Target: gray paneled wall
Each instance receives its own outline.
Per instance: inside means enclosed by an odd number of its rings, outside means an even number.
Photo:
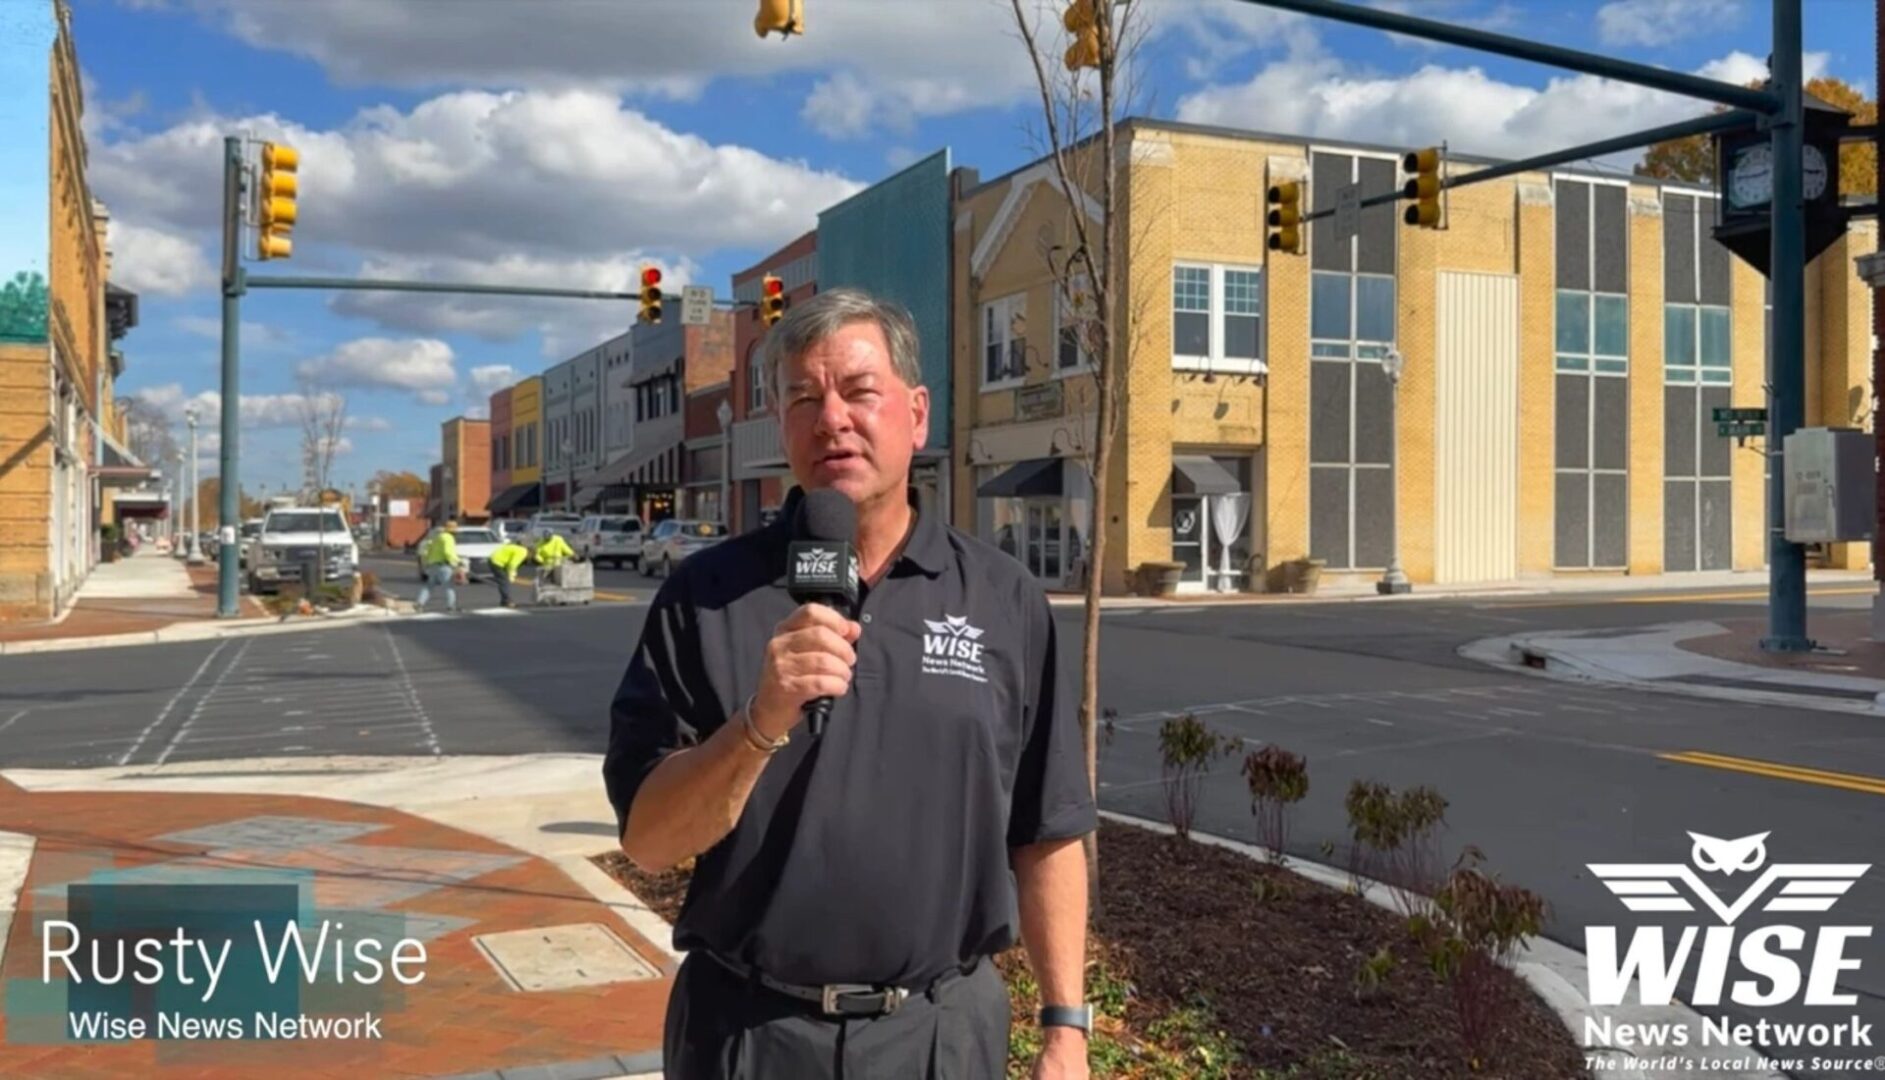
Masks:
[[[1732,385],[1729,252],[1712,238],[1713,200],[1705,196],[1665,192],[1663,232],[1665,277],[1664,336],[1664,570],[1670,572],[1732,568],[1731,441],[1718,435],[1712,419],[1713,409],[1731,404]]]
[[[1628,362],[1629,261],[1627,189],[1623,185],[1562,179],[1555,182],[1556,342],[1556,382],[1555,565],[1561,569],[1623,568],[1627,563],[1629,417],[1627,396]]]

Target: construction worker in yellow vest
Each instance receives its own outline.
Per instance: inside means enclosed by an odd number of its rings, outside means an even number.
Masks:
[[[529,549],[516,539],[508,538],[490,556],[489,561],[493,571],[493,579],[498,589],[502,608],[515,607],[510,590],[516,579],[516,571],[531,558]]]
[[[457,608],[454,581],[459,562],[456,545],[457,521],[449,520],[427,541],[422,555],[423,583],[416,599],[416,608],[421,614],[425,611],[432,589],[435,585],[444,587],[447,611],[456,612]]]
[[[547,571],[552,571],[564,561],[574,556],[575,552],[560,534],[552,531],[538,545],[535,552],[536,561]]]

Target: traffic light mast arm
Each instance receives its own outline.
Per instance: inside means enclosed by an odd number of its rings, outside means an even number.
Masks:
[[[1459,175],[1442,178],[1442,190],[1449,190],[1651,145],[1668,140],[1753,125],[1759,120],[1753,113],[1743,110],[1731,110],[1511,162],[1507,162]],[[1405,197],[1399,189],[1361,200],[1359,205],[1365,208],[1398,201]],[[1333,216],[1333,207],[1302,215],[1305,222]]]
[[[1778,111],[1781,101],[1776,94],[1675,71],[1452,24],[1334,0],[1242,0],[1247,3],[1306,14],[1557,67],[1765,113]]]

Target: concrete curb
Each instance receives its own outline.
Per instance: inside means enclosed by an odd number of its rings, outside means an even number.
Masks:
[[[1737,703],[1800,708],[1867,716],[1885,715],[1885,695],[1869,701],[1842,697],[1647,679],[1620,672],[1592,662],[1545,635],[1517,635],[1481,639],[1462,646],[1456,652],[1463,658],[1507,671],[1564,682],[1610,686],[1644,692]]]
[[[1588,967],[1583,953],[1555,941],[1539,937],[1526,942],[1510,967],[1559,1017],[1587,1058],[1613,1055],[1620,1061],[1633,1056],[1660,1056],[1662,1052],[1646,1048],[1639,1051],[1610,1046],[1585,1046],[1582,1031],[1587,1016],[1636,1023],[1676,1023],[1691,1031],[1689,1049],[1704,1072],[1737,1080],[1788,1080],[1783,1073],[1709,1068],[1708,1064],[1767,1056],[1749,1047],[1719,1048],[1720,1057],[1711,1059],[1699,1036],[1703,1017],[1686,1006],[1610,1008],[1593,1005],[1580,987],[1588,985]],[[1283,867],[1306,879],[1344,892],[1353,879],[1347,872],[1290,855]],[[1193,830],[1190,837],[1197,841],[1230,850],[1262,863],[1274,862],[1266,851],[1247,843]],[[1363,878],[1360,897],[1381,908],[1398,913],[1395,897],[1408,895],[1386,884]],[[1691,1070],[1673,1071],[1605,1068],[1603,1074],[1629,1080],[1662,1080],[1666,1077],[1692,1075]],[[1171,835],[1176,831],[1166,823],[1102,809],[1103,818]]]
[[[302,632],[360,625],[397,616],[396,612],[383,608],[363,605],[346,611],[323,616],[299,617],[285,622],[276,617],[237,619],[225,621],[179,623],[154,630],[120,634],[5,642],[0,642],[0,656],[196,641]]]

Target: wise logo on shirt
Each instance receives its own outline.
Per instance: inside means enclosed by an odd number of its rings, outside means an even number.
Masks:
[[[982,629],[969,624],[966,617],[944,615],[942,620],[924,620],[928,632],[924,634],[923,671],[928,674],[956,676],[980,683],[987,681],[983,660],[984,646],[980,640],[984,633]]]

